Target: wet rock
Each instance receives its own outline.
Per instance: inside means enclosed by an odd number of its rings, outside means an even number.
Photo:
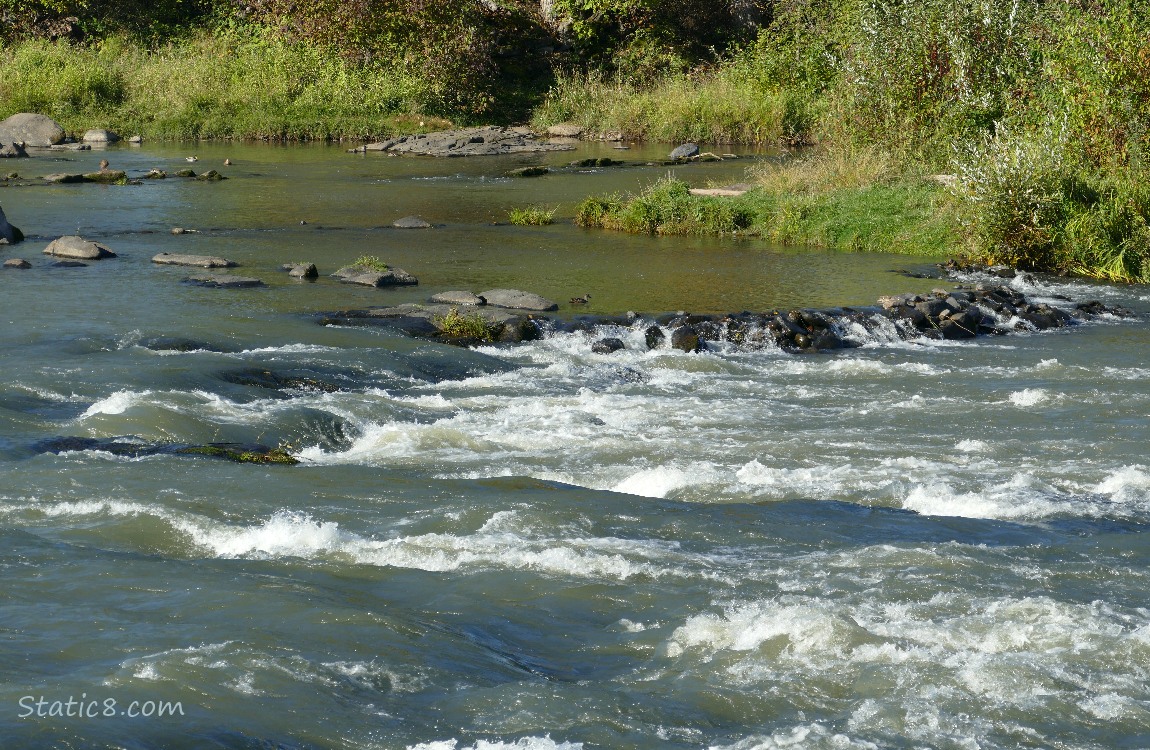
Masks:
[[[594,342],[591,348],[592,352],[598,354],[611,354],[617,351],[625,349],[625,344],[621,339],[613,337],[607,337]]]
[[[9,223],[4,213],[2,208],[0,208],[0,244],[16,244],[24,240],[24,235],[22,231]]]
[[[400,268],[390,267],[385,270],[379,270],[362,266],[350,266],[339,269],[331,275],[344,283],[380,288],[392,286],[417,285],[418,279]]]
[[[248,288],[265,286],[261,279],[225,274],[218,274],[208,273],[188,277],[184,279],[185,283],[212,288]]]
[[[174,227],[169,231],[173,235],[198,234],[199,230],[180,227]]]
[[[207,170],[207,171],[197,175],[193,174],[194,179],[201,181],[219,181],[229,179],[217,171],[212,169]]]
[[[691,143],[685,143],[675,148],[669,155],[670,160],[686,160],[699,155],[700,151],[698,145]]]
[[[81,268],[88,267],[89,264],[81,261],[64,260],[52,263],[48,266],[51,268]]]
[[[0,142],[0,158],[27,158],[28,154],[22,145],[18,143],[6,143]]]
[[[548,136],[567,138],[580,138],[584,132],[584,128],[579,125],[571,123],[560,123],[550,126],[547,130]]]
[[[425,229],[433,227],[430,223],[418,216],[413,215],[401,218],[392,223],[392,227],[402,229]]]
[[[167,173],[160,169],[156,168],[152,168],[144,175],[143,179],[167,179]]]
[[[106,129],[97,128],[87,130],[80,139],[87,143],[101,143],[105,144],[120,141],[120,136],[112,131]]]
[[[90,151],[92,147],[88,144],[72,142],[68,142],[66,143],[57,144],[47,147],[51,150],[58,151]]]
[[[176,171],[174,175],[178,177],[191,178],[195,178],[197,175],[193,170],[188,168],[184,168]]]
[[[307,370],[274,371],[260,368],[245,368],[245,369],[221,372],[217,375],[221,380],[232,384],[276,390],[286,390],[331,393],[347,390],[355,386],[354,376],[323,373]]]
[[[307,280],[314,280],[318,278],[318,269],[314,263],[301,263],[297,264],[284,264],[281,268],[287,271],[290,277]]]
[[[504,174],[509,177],[534,177],[548,174],[551,170],[547,167],[541,166],[529,166],[510,170]]]
[[[486,305],[487,301],[484,297],[468,291],[447,291],[436,294],[429,298],[429,302],[439,304],[471,306],[479,306]]]
[[[31,113],[17,113],[0,122],[0,142],[7,143],[20,143],[27,147],[45,148],[62,143],[65,137],[65,131],[61,125],[47,116]]]
[[[537,140],[531,133],[522,129],[489,126],[403,136],[383,142],[366,145],[352,150],[357,152],[376,151],[397,154],[449,157],[476,156],[570,150],[575,146],[549,143]]]
[[[686,352],[695,352],[700,350],[701,346],[701,341],[697,331],[692,325],[684,325],[673,329],[671,337],[671,347]]]
[[[608,158],[589,158],[572,162],[571,161],[570,166],[580,168],[595,168],[621,166],[625,164],[625,162]]]
[[[183,254],[159,253],[151,259],[153,263],[165,265],[172,265],[205,268],[229,268],[238,266],[237,262],[220,257],[211,256]]]
[[[139,342],[139,346],[154,351],[164,351],[187,352],[197,351],[220,352],[232,351],[230,349],[226,349],[204,341],[173,336],[157,336],[143,339]]]
[[[115,253],[102,244],[86,240],[78,236],[65,236],[57,239],[48,245],[43,252],[48,255],[58,257],[82,260],[96,260],[117,257]]]
[[[645,332],[645,342],[648,349],[651,350],[656,349],[664,345],[666,339],[666,335],[660,327],[656,326],[649,326]]]
[[[4,261],[3,266],[4,268],[13,269],[27,269],[32,267],[32,264],[27,260],[19,258],[12,258]]]
[[[480,293],[479,296],[485,299],[488,305],[512,309],[519,309],[533,311],[553,311],[558,309],[558,304],[552,301],[535,294],[519,290],[509,289],[492,289]]]

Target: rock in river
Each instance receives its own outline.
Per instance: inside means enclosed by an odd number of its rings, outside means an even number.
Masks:
[[[553,144],[540,141],[527,129],[488,126],[404,136],[387,141],[370,144],[354,149],[355,152],[378,151],[401,154],[449,157],[493,155],[568,150],[575,148],[569,145]]]
[[[31,113],[17,113],[0,122],[0,142],[7,143],[20,143],[28,147],[46,148],[61,143],[65,137],[65,131],[61,125],[47,116]]]
[[[5,244],[15,244],[23,241],[24,235],[22,231],[9,223],[1,207],[0,210],[0,245]]]
[[[196,285],[215,288],[243,288],[265,286],[260,279],[232,275],[224,273],[206,273],[185,278],[184,282]]]
[[[558,309],[558,304],[552,301],[535,294],[519,290],[509,289],[492,289],[480,293],[479,296],[485,299],[488,305],[512,309],[517,309],[533,311],[553,311]]]
[[[339,269],[331,275],[344,283],[376,287],[408,285],[418,285],[418,279],[400,268],[388,267],[384,270],[363,266],[350,266]]]
[[[670,153],[669,158],[672,160],[685,160],[696,156],[700,153],[700,149],[696,144],[690,143],[686,143],[677,147]]]
[[[160,253],[151,258],[153,263],[204,268],[229,268],[237,266],[236,262],[221,257],[184,254]]]
[[[434,295],[428,299],[432,303],[452,305],[475,306],[487,305],[487,300],[483,297],[468,291],[460,291],[459,290],[442,292]]]
[[[115,253],[102,244],[86,240],[78,236],[64,236],[55,240],[47,246],[43,252],[52,256],[82,260],[94,260],[117,257]]]
[[[418,216],[408,216],[397,220],[392,223],[392,227],[403,229],[424,229],[433,227],[430,223]]]

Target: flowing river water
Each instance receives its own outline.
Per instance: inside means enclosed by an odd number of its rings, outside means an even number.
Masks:
[[[965,342],[907,342],[874,335],[852,351],[804,356],[775,350],[645,351],[641,328],[621,330],[627,351],[594,355],[587,334],[559,333],[531,343],[466,350],[366,328],[320,327],[313,312],[419,300],[444,289],[524,288],[561,301],[590,292],[590,312],[728,311],[873,303],[880,294],[927,291],[941,282],[890,273],[930,265],[921,258],[824,253],[728,239],[646,238],[577,229],[569,220],[576,201],[591,193],[635,190],[667,173],[667,166],[559,171],[534,180],[501,177],[511,167],[602,155],[641,161],[666,151],[585,146],[574,154],[447,161],[348,154],[338,147],[197,145],[195,169],[219,168],[230,179],[210,184],[171,179],[134,186],[68,185],[0,188],[0,204],[29,240],[0,254],[31,259],[34,268],[0,272],[3,368],[0,384],[0,746],[7,748],[417,748],[421,750],[627,748],[1147,748],[1150,737],[1150,456],[1149,289],[1022,277],[1010,283],[1038,299],[1100,299],[1143,316]],[[120,456],[104,451],[43,452],[36,446],[60,436],[190,443],[255,441],[289,446],[304,462],[270,467],[175,455]],[[289,280],[278,264],[309,260],[328,272],[367,253],[417,274],[420,287],[383,290]],[[93,169],[102,155],[131,173],[183,167],[192,147],[146,146],[9,162],[26,175]],[[228,291],[181,284],[188,270],[151,264],[158,251],[224,255],[269,286]],[[54,268],[40,252],[55,236],[78,233],[109,245],[120,257],[77,268]],[[313,373],[341,385],[336,389],[262,389],[241,375],[254,372]],[[510,206],[558,206],[558,224],[537,228],[497,225]],[[748,160],[677,168],[693,184],[740,181]],[[439,226],[417,231],[384,228],[411,213]],[[159,336],[203,343],[174,349],[154,345]]]

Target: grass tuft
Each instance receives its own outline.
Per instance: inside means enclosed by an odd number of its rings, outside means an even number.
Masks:
[[[508,219],[511,224],[519,226],[540,226],[552,224],[554,220],[555,208],[548,209],[540,206],[527,206],[529,207],[515,208],[511,209],[508,213]]]

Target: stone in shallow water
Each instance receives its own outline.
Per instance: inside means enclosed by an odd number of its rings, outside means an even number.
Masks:
[[[264,286],[263,282],[259,279],[249,277],[235,276],[228,274],[213,274],[209,273],[192,276],[184,279],[185,283],[214,288],[243,288]]]
[[[670,153],[669,158],[673,160],[683,160],[691,158],[698,155],[700,151],[699,147],[695,144],[691,143],[686,143],[677,147]]]
[[[408,285],[418,285],[418,279],[400,268],[390,267],[383,271],[361,266],[350,266],[339,269],[331,275],[344,283],[367,286],[377,287]]]
[[[206,268],[228,268],[238,266],[236,262],[221,257],[185,254],[159,253],[152,258],[153,263],[165,265],[173,265]]]
[[[447,291],[436,294],[429,298],[429,302],[439,304],[474,306],[481,306],[488,303],[485,298],[468,291]]]
[[[43,254],[59,257],[83,260],[93,260],[116,257],[115,253],[102,244],[86,240],[78,236],[64,236],[55,240],[46,247]]]
[[[32,267],[31,263],[24,259],[18,258],[13,258],[5,261],[3,265],[5,268],[22,269],[27,269]]]
[[[558,309],[558,304],[539,295],[520,290],[508,289],[492,289],[480,293],[479,296],[485,298],[488,305],[514,309],[518,309],[534,311],[553,311]]]

